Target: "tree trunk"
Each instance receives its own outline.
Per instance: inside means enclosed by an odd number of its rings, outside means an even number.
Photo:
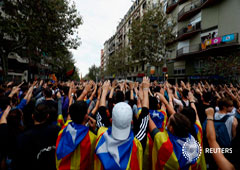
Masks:
[[[4,82],[7,81],[8,71],[8,56],[6,54],[8,53],[2,53],[2,63],[3,69],[2,67],[3,71],[3,80]]]

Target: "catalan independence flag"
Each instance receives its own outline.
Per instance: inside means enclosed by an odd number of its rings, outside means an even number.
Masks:
[[[97,170],[123,170],[127,169],[128,170],[141,170],[142,168],[142,147],[140,142],[135,138],[134,137],[133,132],[131,132],[129,137],[128,140],[123,141],[119,141],[112,138],[111,136],[111,132],[112,130],[110,126],[108,129],[101,127],[98,132],[98,136],[97,141],[94,159],[94,169]]]
[[[159,130],[162,132],[164,131],[167,123],[167,115],[165,111],[161,110],[149,110],[149,111],[151,118]]]
[[[167,124],[167,113],[165,111],[161,110],[149,110],[149,111],[151,118],[152,119],[159,130],[161,132],[163,132],[164,131]],[[143,160],[146,160],[144,161],[143,162],[143,169],[152,169],[152,157],[153,141],[149,133],[148,133],[146,145],[144,152]]]
[[[56,144],[56,166],[57,170],[84,169],[94,169],[93,164],[94,149],[95,145],[96,137],[92,132],[90,132],[88,127],[78,124],[73,123],[75,122],[70,122],[65,125],[59,133]]]
[[[191,156],[188,160],[184,155],[183,150],[183,144],[189,140],[195,143],[196,141],[192,135],[191,137],[190,133],[188,138],[180,138],[176,136],[175,136],[166,130],[163,132],[159,132],[155,135],[154,140],[154,144],[152,154],[152,169],[155,170],[165,170],[170,169],[183,170],[187,170],[191,169],[191,165],[194,165],[197,161],[198,155],[201,151],[194,148],[195,153],[193,157],[191,152]]]
[[[192,169],[202,170],[206,170],[207,169],[206,164],[204,153],[201,154],[201,155],[195,164],[195,165],[190,166],[192,167]],[[203,135],[202,128],[201,124],[199,120],[198,119],[195,123],[195,128],[197,136],[197,139],[203,149]]]
[[[57,118],[57,124],[59,127],[63,127],[64,125],[64,119],[62,114],[59,114]]]

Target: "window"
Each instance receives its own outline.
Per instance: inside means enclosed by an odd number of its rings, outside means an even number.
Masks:
[[[177,75],[184,75],[185,73],[185,69],[183,68],[178,68],[174,69],[174,74]]]

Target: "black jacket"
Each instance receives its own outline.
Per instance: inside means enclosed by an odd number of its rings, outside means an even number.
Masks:
[[[54,125],[49,125],[45,123],[45,124],[36,125],[31,129],[25,132],[18,136],[17,141],[17,169],[23,169],[28,170],[26,169],[37,170],[54,170],[56,169],[55,160],[55,151],[56,141],[60,128]]]

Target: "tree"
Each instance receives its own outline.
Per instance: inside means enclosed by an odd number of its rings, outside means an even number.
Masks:
[[[207,58],[207,62],[205,63],[204,68],[201,73],[203,74],[201,75],[218,75],[224,77],[235,77],[240,74],[240,53],[235,51],[231,51],[229,55],[229,53],[225,55],[219,56],[210,56]]]
[[[162,5],[159,3],[154,7],[149,7],[143,15],[143,17],[139,18],[133,20],[129,34],[129,39],[130,43],[129,50],[130,60],[133,64],[137,62],[143,64],[148,63],[155,66],[159,66],[162,62],[167,53],[167,49],[166,47],[167,43],[174,39],[174,35],[172,34],[174,26],[173,20],[164,13]]]
[[[89,71],[87,75],[84,77],[89,80],[95,80],[93,81],[97,80],[100,80],[100,69],[102,68],[95,66],[97,65],[92,65],[89,69]]]
[[[82,18],[78,13],[74,4],[67,0],[18,0],[14,1],[10,0],[3,0],[2,9],[3,13],[0,17],[0,30],[1,34],[0,36],[1,48],[0,48],[3,58],[4,71],[6,76],[7,70],[7,56],[9,52],[16,52],[21,54],[24,50],[25,56],[29,58],[30,62],[39,62],[43,57],[43,53],[47,54],[47,57],[57,58],[59,56],[55,55],[60,51],[67,49],[72,48],[76,49],[80,44],[80,38],[71,36],[76,34],[78,26],[82,24]]]
[[[106,74],[110,76],[114,76],[112,75],[119,76],[126,76],[127,72],[128,62],[128,48],[127,48],[124,47],[117,50],[116,51],[111,57],[110,55],[107,65],[107,69]]]

